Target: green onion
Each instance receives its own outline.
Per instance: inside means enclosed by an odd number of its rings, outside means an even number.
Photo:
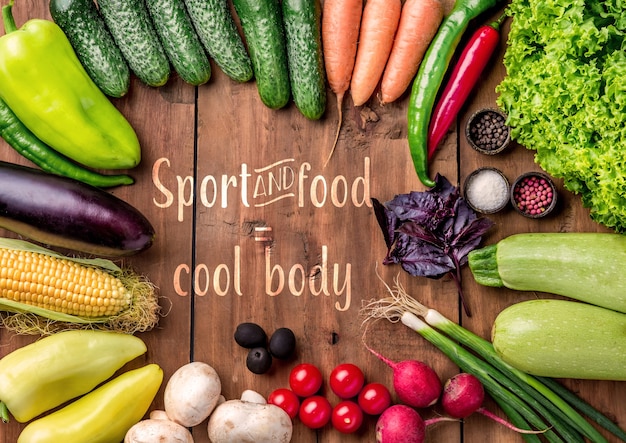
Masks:
[[[555,380],[545,377],[535,377],[540,382],[541,382],[576,409],[594,421],[608,431],[617,437],[622,441],[626,442],[626,432],[608,417],[594,407],[562,385]]]

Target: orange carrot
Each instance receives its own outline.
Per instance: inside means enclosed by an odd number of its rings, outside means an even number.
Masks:
[[[353,101],[355,106],[361,106],[370,98],[379,83],[392,48],[395,34],[399,24],[402,6],[401,0],[368,0],[364,8],[359,39],[359,44],[350,88]]]
[[[356,56],[360,25],[363,8],[363,0],[324,0],[322,14],[322,43],[327,80],[331,89],[336,95],[338,114],[338,123],[334,142],[326,163],[330,160],[337,143],[342,123],[342,109],[344,96],[349,87]]]
[[[405,92],[416,74],[419,66],[430,43],[437,31],[443,19],[444,13],[444,8],[441,0],[406,0],[402,10],[400,21],[393,46],[381,82],[381,100],[383,104],[395,101]]]

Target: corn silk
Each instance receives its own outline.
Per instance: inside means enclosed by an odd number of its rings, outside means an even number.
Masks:
[[[562,178],[566,189],[581,196],[583,205],[590,210],[591,219],[618,232],[626,232],[626,83],[624,79],[626,75],[626,2],[619,0],[598,1],[566,0],[512,0],[507,13],[513,17],[504,58],[506,76],[496,88],[498,105],[507,113],[512,138],[527,148],[535,151],[535,162],[553,177]]]

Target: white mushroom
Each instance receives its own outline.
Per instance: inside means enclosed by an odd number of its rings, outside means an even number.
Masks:
[[[204,362],[191,362],[179,368],[170,378],[164,390],[164,401],[165,411],[169,419],[185,427],[192,427],[201,423],[212,413],[218,402],[221,392],[221,381],[214,368]]]
[[[150,412],[149,417],[151,419],[166,420],[170,420],[165,411],[163,410],[154,410]]]
[[[229,400],[217,406],[209,418],[208,427],[209,440],[213,443],[286,443],[290,442],[293,430],[293,425],[290,417],[284,410],[274,404],[267,404],[263,398],[262,402],[239,400]],[[247,390],[242,397],[247,398],[257,398],[260,394]]]
[[[139,422],[132,426],[127,432],[124,439],[124,443],[193,443],[194,441],[192,436],[188,429],[176,423],[169,420],[157,419],[147,419]]]

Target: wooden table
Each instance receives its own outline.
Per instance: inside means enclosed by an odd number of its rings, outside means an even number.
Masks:
[[[128,96],[114,102],[137,130],[143,149],[141,165],[131,172],[137,183],[110,191],[140,209],[152,222],[158,235],[152,249],[120,262],[148,276],[159,288],[165,315],[156,329],[140,335],[148,344],[148,353],[127,367],[155,362],[163,367],[166,379],[180,366],[190,361],[205,361],[214,367],[221,377],[225,398],[236,398],[247,388],[267,395],[277,387],[286,387],[289,370],[299,361],[319,365],[326,377],[338,363],[351,362],[361,366],[368,380],[391,384],[391,370],[364,349],[359,311],[362,302],[387,295],[378,274],[389,284],[396,275],[411,295],[486,338],[496,314],[510,304],[543,295],[479,287],[465,267],[463,284],[473,315],[469,318],[462,313],[454,283],[447,278],[435,280],[407,276],[399,267],[382,267],[385,245],[371,208],[370,197],[385,201],[400,193],[424,189],[414,176],[407,146],[407,97],[381,108],[376,98],[357,110],[347,98],[340,140],[330,164],[323,167],[334,137],[337,118],[333,95],[329,95],[328,111],[320,121],[307,121],[293,105],[274,112],[261,104],[254,83],[238,84],[229,79],[214,65],[211,82],[195,89],[174,75],[164,88],[147,88],[134,78]],[[505,154],[487,157],[470,149],[461,130],[452,130],[432,162],[431,173],[439,172],[458,185],[478,166],[493,166],[502,170],[510,181],[523,172],[537,169],[532,152],[514,144]],[[236,325],[247,320],[258,323],[270,333],[280,327],[291,327],[298,339],[297,356],[290,362],[275,362],[269,374],[255,375],[245,368],[246,352],[232,340]],[[557,214],[544,220],[528,220],[508,209],[491,217],[496,224],[484,239],[486,245],[518,232],[603,231],[582,207],[579,198],[563,190],[559,182],[561,205]],[[431,364],[444,380],[458,372],[456,366],[422,338],[401,325],[378,321],[366,337],[369,345],[394,360],[416,358]],[[442,423],[428,430],[428,442],[522,442],[520,436],[476,414],[461,423]],[[566,385],[626,427],[626,383],[565,380]],[[482,107],[495,106],[494,88],[505,73],[501,62],[506,36],[499,52],[458,119],[458,128],[462,128],[469,114]],[[328,426],[316,432],[295,421],[293,442],[343,442],[374,441],[374,417],[356,435],[345,436]],[[19,27],[28,18],[50,18],[44,0],[18,0],[13,11]],[[33,341],[38,337],[16,335],[0,329],[0,356]],[[0,427],[0,442],[14,443],[23,426],[14,421]],[[1,142],[0,159],[23,164],[29,163]],[[196,443],[208,442],[205,422],[192,430]],[[259,228],[269,228],[270,241],[258,241]],[[163,408],[161,389],[152,408]],[[338,400],[326,386],[324,392],[334,405]],[[423,412],[427,418],[437,413],[437,408]],[[499,412],[489,399],[488,406]]]

